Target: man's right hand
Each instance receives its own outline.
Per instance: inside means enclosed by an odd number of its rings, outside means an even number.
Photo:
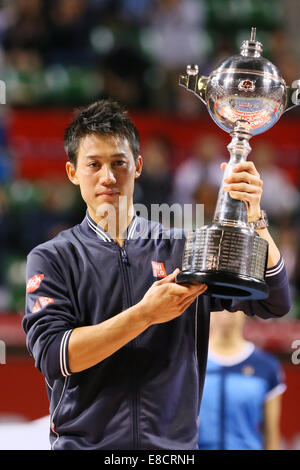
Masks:
[[[140,302],[124,311],[109,318],[95,325],[91,325],[74,328],[70,336],[68,347],[69,363],[69,368],[72,373],[84,370],[100,362],[111,355],[152,325],[167,322],[181,315],[196,298],[206,290],[207,285],[180,285],[175,283],[175,279],[180,269],[176,269],[173,273],[163,279],[153,283]]]
[[[197,297],[205,292],[207,288],[206,284],[188,285],[176,284],[175,279],[180,270],[177,268],[175,271],[161,280],[154,282],[148,290],[140,302],[141,307],[146,320],[150,323],[150,325],[162,323],[169,321],[181,315],[194,301]]]

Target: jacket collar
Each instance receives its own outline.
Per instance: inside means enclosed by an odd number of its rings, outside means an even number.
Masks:
[[[103,229],[99,224],[92,219],[87,210],[85,218],[82,223],[82,227],[86,234],[96,237],[102,241],[107,242],[112,242],[114,241],[110,234]],[[136,238],[139,223],[139,218],[135,214],[126,231],[124,234],[124,238],[128,240]]]

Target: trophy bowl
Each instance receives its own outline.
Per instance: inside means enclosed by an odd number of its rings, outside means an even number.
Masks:
[[[188,65],[186,74],[181,76],[179,84],[195,94],[205,104],[212,119],[220,128],[229,133],[232,138],[228,147],[230,158],[225,170],[219,192],[212,224],[200,227],[190,231],[186,241],[182,264],[182,271],[177,275],[176,283],[205,283],[208,287],[205,294],[221,298],[263,299],[267,297],[268,291],[264,278],[267,264],[268,242],[260,237],[249,222],[246,205],[243,201],[235,200],[223,189],[224,179],[228,177],[237,163],[245,161],[251,150],[249,142],[251,137],[267,131],[278,121],[284,112],[299,103],[299,81],[294,83],[295,87],[288,87],[276,66],[261,56],[262,44],[256,40],[256,29],[252,28],[250,40],[243,41],[240,53],[227,59],[207,77],[199,76],[198,65]]]
[[[254,61],[248,56],[237,55],[227,60],[215,71],[210,76],[207,83],[206,94],[206,102],[209,113],[213,120],[224,130],[230,133],[234,130],[237,121],[244,121],[248,123],[250,132],[252,136],[265,132],[275,124],[279,119],[284,111],[287,98],[286,86],[276,67],[266,60],[261,57]]]

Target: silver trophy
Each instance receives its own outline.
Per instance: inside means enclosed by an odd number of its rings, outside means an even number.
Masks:
[[[179,84],[195,94],[207,106],[210,116],[216,124],[231,135],[232,139],[228,147],[230,158],[223,176],[212,224],[200,227],[190,231],[186,243],[183,256],[182,271],[177,275],[176,283],[204,283],[208,285],[206,293],[212,296],[222,298],[262,299],[268,296],[267,286],[264,279],[267,261],[268,243],[258,235],[248,222],[247,206],[243,201],[235,200],[223,189],[224,179],[230,175],[235,164],[245,161],[251,150],[249,143],[250,138],[266,131],[274,125],[285,111],[300,103],[300,80],[294,82],[289,88],[275,66],[269,61],[261,56],[262,44],[256,40],[256,29],[252,28],[250,40],[244,41],[241,46],[241,52],[227,59],[207,77],[199,75],[198,65],[188,66],[186,74],[180,76]]]

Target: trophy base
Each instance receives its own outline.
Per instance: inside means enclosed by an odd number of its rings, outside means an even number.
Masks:
[[[190,271],[186,270],[179,273],[176,278],[176,282],[180,284],[195,284],[200,283],[207,284],[208,287],[204,295],[210,295],[217,298],[230,299],[235,298],[245,300],[257,300],[266,298],[268,295],[268,287],[264,281],[249,277],[239,274],[222,271],[212,271],[208,272],[194,271]]]
[[[185,245],[181,272],[176,276],[176,282],[183,284],[205,283],[208,287],[204,294],[225,299],[237,299],[250,300],[265,299],[268,295],[268,289],[264,279],[267,262],[268,242],[262,238],[253,230],[249,227],[240,227],[216,223],[196,229],[189,232]]]

